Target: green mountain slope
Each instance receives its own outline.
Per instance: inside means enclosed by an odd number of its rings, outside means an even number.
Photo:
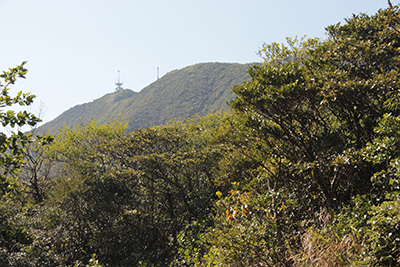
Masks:
[[[252,64],[224,63],[201,63],[168,73],[158,80],[136,93],[128,89],[107,94],[92,102],[78,105],[66,111],[52,121],[45,124],[37,130],[41,131],[47,128],[52,133],[56,129],[65,125],[73,126],[77,122],[85,122],[95,119],[101,124],[121,117],[129,119],[128,131],[164,124],[172,119],[179,117],[184,119],[197,114],[202,116],[214,111],[228,109],[227,102],[235,96],[231,90],[234,85],[242,83],[249,78],[247,70]]]

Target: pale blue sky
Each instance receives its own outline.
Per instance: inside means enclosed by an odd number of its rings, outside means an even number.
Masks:
[[[78,104],[89,102],[115,90],[118,70],[120,70],[124,88],[139,91],[156,80],[158,67],[162,76],[170,71],[198,63],[209,62],[232,62],[245,63],[262,61],[256,54],[263,43],[284,42],[286,37],[303,36],[325,38],[325,26],[345,21],[343,19],[362,12],[373,15],[381,8],[389,7],[386,0],[222,0],[0,0],[1,50],[0,72],[27,60],[28,75],[26,80],[18,82],[13,91],[21,90],[38,95],[31,110],[36,114],[41,101],[46,108],[44,122],[50,121],[68,109]],[[392,4],[399,4],[399,0],[392,0]]]

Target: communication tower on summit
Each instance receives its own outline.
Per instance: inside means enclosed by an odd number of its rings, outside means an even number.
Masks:
[[[114,84],[118,87],[115,88],[116,91],[121,90],[123,90],[122,86],[123,84],[124,83],[120,82],[120,72],[118,69],[118,82],[117,82]]]

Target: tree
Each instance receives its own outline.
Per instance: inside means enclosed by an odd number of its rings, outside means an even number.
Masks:
[[[54,170],[57,163],[49,154],[49,146],[53,139],[49,138],[45,139],[41,138],[33,138],[31,143],[27,144],[22,154],[24,158],[24,163],[17,175],[18,179],[18,184],[21,189],[13,192],[16,200],[20,201],[22,205],[33,204],[41,204],[45,199],[47,194],[55,180]]]
[[[348,201],[352,195],[369,191],[372,187],[370,177],[377,169],[363,164],[354,152],[365,146],[374,136],[374,129],[385,112],[398,116],[399,110],[394,102],[399,98],[392,96],[397,94],[400,80],[398,70],[399,59],[398,26],[398,6],[384,10],[371,17],[361,14],[347,20],[345,25],[336,24],[327,28],[329,38],[321,43],[311,39],[301,42],[296,47],[296,40],[289,40],[289,47],[280,47],[276,44],[264,46],[263,52],[268,60],[260,67],[254,67],[249,71],[253,80],[233,89],[238,95],[231,106],[246,116],[248,125],[266,142],[272,157],[285,161],[289,176],[281,176],[279,180],[306,188],[311,195],[322,194],[321,204],[332,208]]]
[[[328,38],[322,41],[314,39],[288,39],[288,46],[276,44],[265,45],[260,53],[266,59],[262,66],[254,66],[249,71],[252,80],[233,88],[237,96],[230,105],[245,121],[249,133],[254,143],[246,148],[236,145],[252,161],[248,165],[252,170],[256,165],[258,172],[242,171],[246,178],[241,178],[242,185],[235,191],[222,195],[220,212],[225,219],[224,229],[240,229],[241,232],[232,232],[236,237],[221,235],[228,245],[233,240],[240,242],[242,233],[249,232],[259,219],[270,224],[266,232],[259,232],[250,240],[265,240],[263,248],[270,256],[266,262],[270,265],[291,265],[290,253],[301,249],[301,237],[309,227],[319,229],[331,223],[335,213],[340,212],[347,204],[355,204],[351,199],[357,196],[366,196],[372,206],[382,202],[385,193],[372,178],[382,181],[382,176],[389,175],[397,187],[397,179],[393,178],[392,172],[380,172],[389,165],[387,159],[366,162],[365,150],[377,136],[377,128],[386,114],[399,115],[398,97],[400,78],[399,73],[400,45],[398,40],[400,24],[398,5],[379,11],[375,16],[355,15],[343,25],[339,24],[327,27]],[[232,215],[236,208],[231,202],[240,195],[251,195],[250,200],[246,203],[253,216],[240,216],[240,208],[237,217]],[[227,254],[220,259],[226,262],[231,252],[239,254],[246,263],[246,246],[239,251],[222,250]]]
[[[205,137],[209,133],[207,123],[191,122],[192,123],[177,122],[172,125],[139,130],[124,136],[122,130],[127,125],[121,122],[105,125],[98,125],[94,122],[71,129],[65,128],[56,138],[49,149],[59,162],[58,168],[60,172],[49,198],[35,216],[32,227],[40,237],[34,244],[35,249],[47,247],[56,254],[62,265],[68,265],[80,262],[86,263],[94,252],[100,263],[116,266],[131,266],[139,264],[162,265],[174,261],[179,264],[185,256],[179,249],[194,243],[197,249],[203,249],[201,242],[196,243],[199,234],[212,224],[211,215],[217,189],[216,183],[221,149]]]
[[[47,198],[28,221],[32,230],[36,233],[36,239],[30,249],[30,253],[47,253],[50,249],[51,259],[59,264],[68,266],[77,263],[88,262],[91,258],[93,253],[101,253],[95,240],[100,234],[112,239],[116,237],[108,235],[111,220],[118,219],[114,216],[119,204],[123,207],[131,199],[126,193],[130,186],[130,182],[125,179],[116,180],[107,175],[108,168],[102,168],[98,165],[101,161],[100,148],[112,140],[120,138],[124,135],[127,124],[123,119],[99,126],[95,120],[87,124],[77,124],[72,129],[67,126],[61,129],[47,149],[46,156],[53,164],[52,173],[54,179],[53,186],[49,193]],[[111,241],[109,240],[102,244],[102,247],[107,247]]]
[[[32,242],[32,237],[26,233],[26,229],[17,222],[14,217],[18,212],[18,207],[14,207],[13,202],[10,206],[10,200],[7,195],[13,190],[18,190],[16,187],[15,175],[23,163],[24,159],[23,152],[25,147],[32,140],[32,134],[24,134],[18,128],[17,131],[12,131],[10,136],[3,132],[0,133],[0,210],[1,214],[0,223],[0,245],[1,251],[7,253],[18,252],[22,246]],[[1,90],[0,97],[0,107],[6,109],[0,112],[0,122],[4,128],[8,126],[12,128],[28,125],[34,126],[41,120],[26,111],[21,111],[17,113],[12,110],[7,110],[14,105],[27,106],[31,104],[35,96],[30,93],[26,93],[18,92],[14,98],[9,95],[10,86],[14,84],[20,78],[25,78],[27,71],[24,66],[27,62],[23,62],[22,64],[3,72],[0,76],[1,80],[0,85]]]
[[[0,133],[0,149],[1,153],[0,162],[0,189],[3,194],[7,192],[12,188],[13,184],[8,178],[10,174],[15,174],[22,163],[23,158],[22,153],[24,145],[29,141],[31,134],[24,134],[19,130],[16,132],[12,132],[11,136],[7,136],[4,132]],[[22,64],[14,68],[10,68],[9,71],[4,71],[0,76],[3,80],[3,83],[0,83],[1,92],[0,99],[0,108],[6,108],[16,104],[23,106],[28,106],[33,102],[34,94],[18,92],[16,96],[14,97],[9,96],[9,86],[14,84],[18,78],[24,78],[28,70],[23,67],[27,62],[23,62]],[[0,112],[0,121],[3,127],[10,126],[13,128],[17,126],[21,127],[27,124],[33,126],[41,121],[32,114],[25,111],[21,111],[17,113],[11,110]]]

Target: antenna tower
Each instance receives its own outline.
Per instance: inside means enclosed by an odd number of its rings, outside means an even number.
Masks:
[[[124,83],[120,82],[120,72],[118,69],[118,82],[114,84],[117,86],[115,90],[118,91],[119,90],[123,90],[122,86],[123,84]]]

